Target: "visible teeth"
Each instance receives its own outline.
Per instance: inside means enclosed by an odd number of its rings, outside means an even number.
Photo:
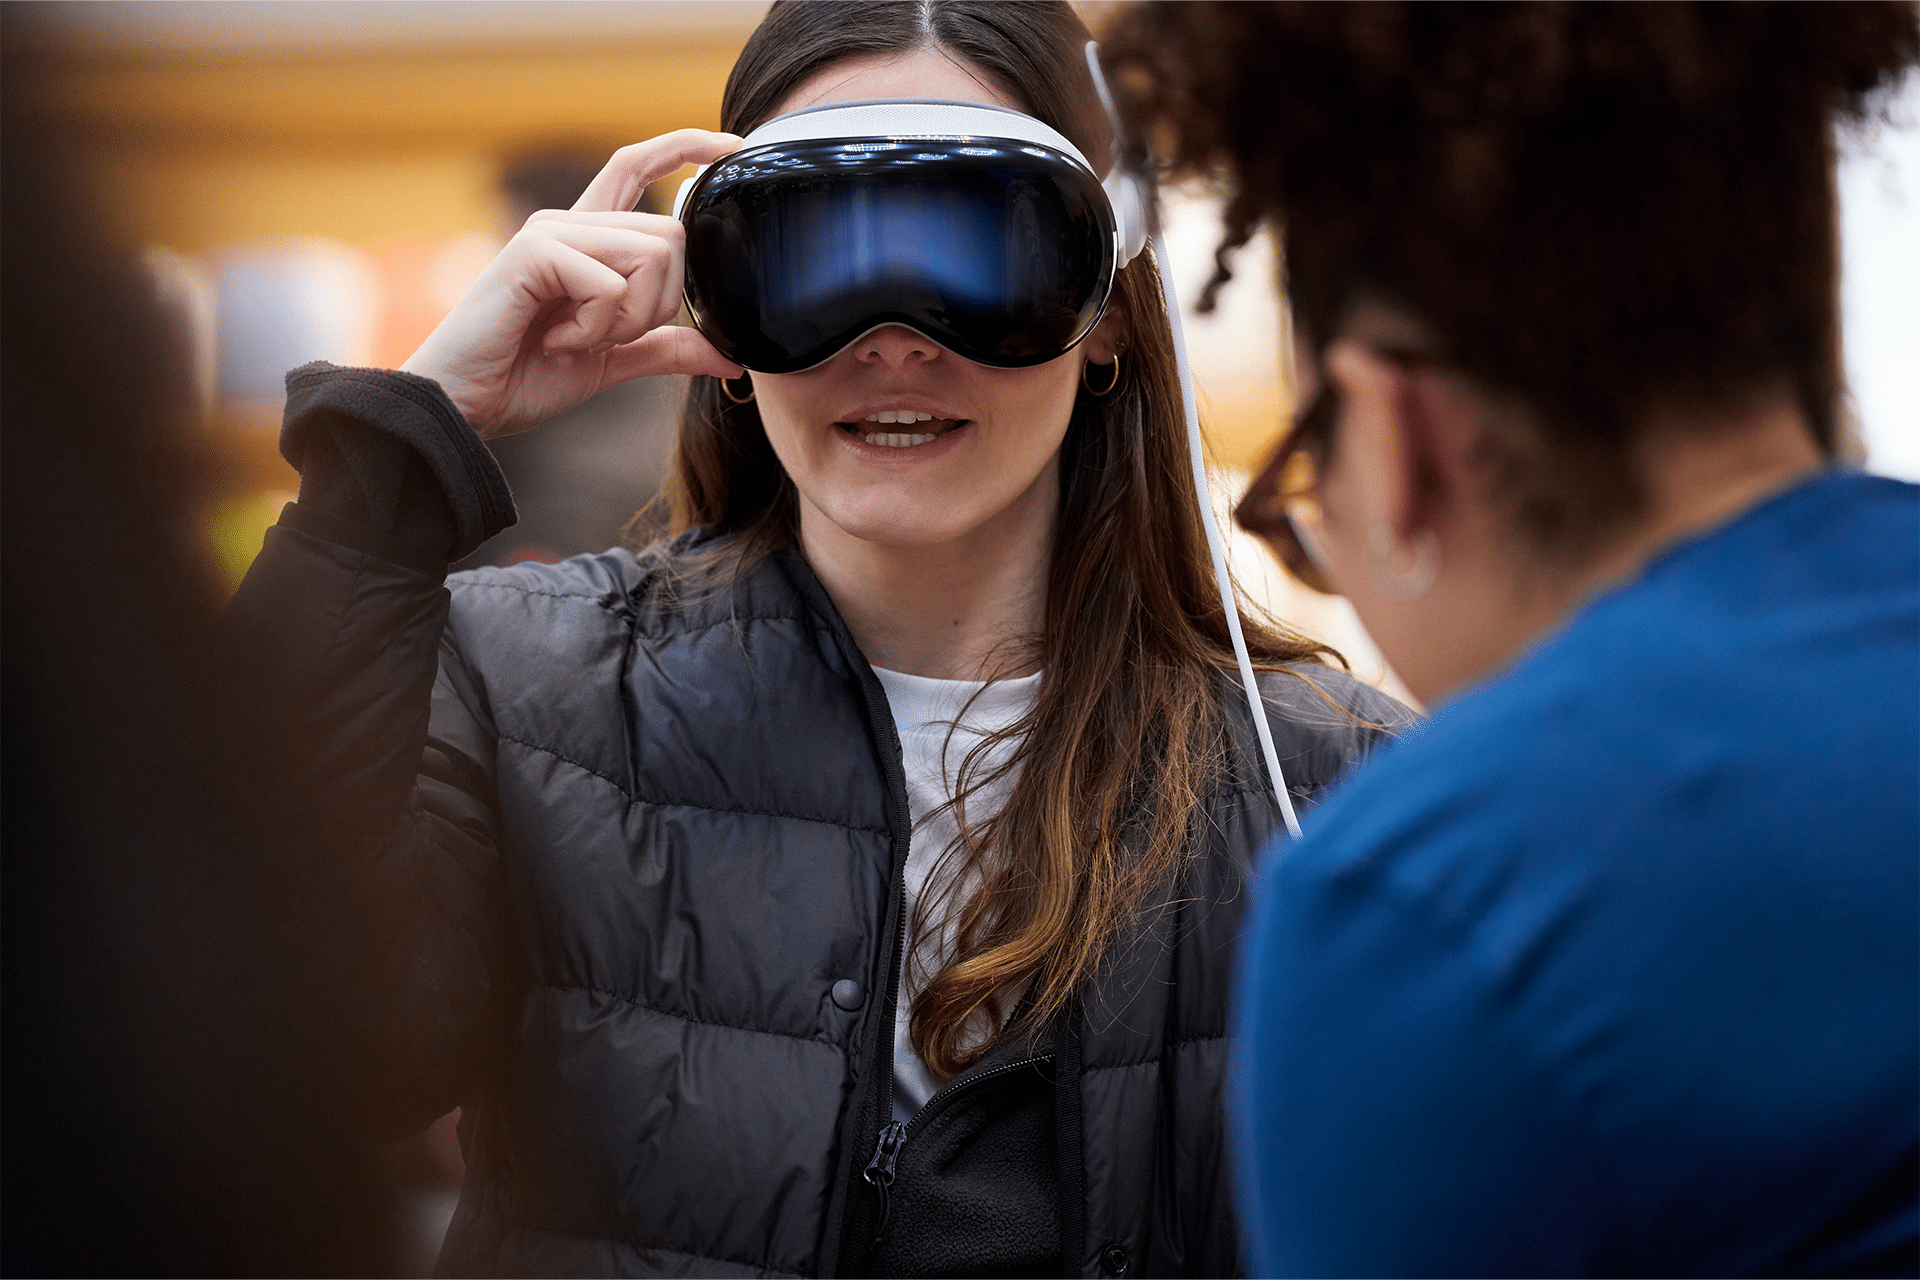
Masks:
[[[893,448],[904,448],[932,442],[939,437],[935,434],[878,433],[862,435],[865,442],[874,445]]]
[[[904,410],[896,411],[881,411],[868,416],[866,421],[887,424],[898,424],[922,422],[932,420],[933,414]]]

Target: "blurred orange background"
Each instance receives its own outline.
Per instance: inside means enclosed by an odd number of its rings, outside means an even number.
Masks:
[[[234,582],[298,480],[277,454],[280,368],[312,359],[391,367],[405,359],[462,293],[518,221],[501,181],[511,157],[542,149],[603,156],[622,143],[686,125],[716,126],[725,74],[765,5],[751,2],[614,4],[540,3],[119,2],[21,5],[42,46],[31,94],[78,133],[92,201],[123,248],[147,254],[204,351],[210,538]]]
[[[279,370],[267,358],[396,366],[419,344],[518,222],[500,183],[513,157],[544,150],[603,156],[622,144],[684,126],[717,127],[721,92],[734,57],[764,10],[761,0],[656,0],[635,4],[534,0],[411,0],[401,3],[217,0],[31,4],[45,47],[33,95],[80,130],[92,197],[125,248],[148,253],[207,350],[208,427],[217,493],[208,519],[223,562],[236,581],[297,479],[276,453]],[[1214,447],[1224,465],[1244,469],[1276,433],[1285,409],[1274,310],[1252,287],[1230,292],[1224,316],[1192,320]],[[271,352],[238,351],[279,317],[257,314],[304,292],[316,308]],[[1201,216],[1173,248],[1191,293],[1210,269],[1212,222]],[[1096,25],[1106,5],[1082,7]]]

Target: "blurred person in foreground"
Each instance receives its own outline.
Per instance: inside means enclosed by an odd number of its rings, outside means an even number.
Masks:
[[[1266,223],[1282,236],[1305,411],[1240,510],[1306,581],[1344,593],[1414,694],[1440,709],[1431,727],[1385,751],[1313,819],[1303,844],[1270,854],[1245,963],[1236,1068],[1243,1207],[1257,1273],[1290,1275],[1915,1274],[1920,1093],[1916,892],[1920,839],[1920,490],[1835,465],[1841,424],[1832,135],[1916,60],[1913,6],[1347,6],[1152,3],[1125,13],[1104,47],[1113,76],[1182,172],[1226,176],[1228,247]]]
[[[138,264],[109,243],[76,193],[75,139],[58,117],[27,97],[35,34],[6,11],[0,245],[4,516],[4,770],[0,878],[4,1135],[0,1140],[0,1275],[393,1275],[401,1225],[381,1153],[349,1123],[366,1111],[355,1091],[360,1040],[332,996],[347,988],[358,919],[312,873],[332,819],[296,781],[299,756],[276,751],[222,700],[221,591],[201,533],[189,343]]]

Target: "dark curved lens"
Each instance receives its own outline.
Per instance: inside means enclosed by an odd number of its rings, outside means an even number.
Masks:
[[[700,330],[730,359],[759,372],[792,372],[818,364],[876,326],[894,322],[916,329],[970,361],[1016,368],[1057,358],[1087,334],[1104,308],[1114,269],[1111,216],[1098,183],[1084,168],[1046,147],[994,140],[868,138],[773,145],[735,154],[709,168],[685,208],[687,301]]]

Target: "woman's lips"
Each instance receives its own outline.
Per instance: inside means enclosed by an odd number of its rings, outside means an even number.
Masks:
[[[968,419],[936,417],[932,414],[909,411],[881,411],[866,417],[865,421],[837,423],[839,427],[871,446],[896,449],[907,449],[931,443],[968,422]]]

